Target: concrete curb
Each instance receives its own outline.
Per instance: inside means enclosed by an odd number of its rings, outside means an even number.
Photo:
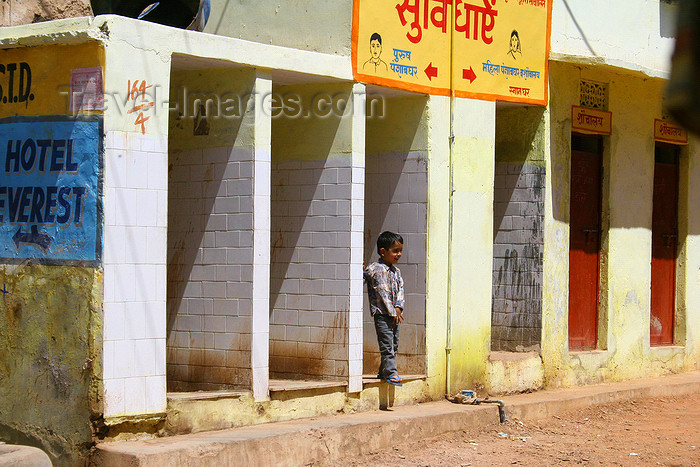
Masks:
[[[38,448],[20,445],[16,445],[0,444],[0,467],[25,467],[29,466],[36,467],[52,467],[52,463],[49,457],[45,452]]]
[[[337,458],[362,454],[401,442],[406,442],[498,422],[497,406],[477,406],[452,404],[446,401],[437,401],[413,406],[397,407],[390,411],[378,411],[314,419],[298,420],[133,442],[105,443],[98,445],[92,460],[94,466],[191,466],[266,465],[303,465],[320,462],[327,463]],[[537,419],[597,404],[639,398],[678,395],[700,392],[700,371],[684,374],[607,384],[554,390],[504,397],[507,416],[523,419]]]
[[[558,389],[542,391],[536,393],[511,396],[506,399],[506,412],[508,416],[529,420],[545,418],[567,411],[581,409],[589,406],[628,400],[658,397],[676,396],[700,392],[700,371],[692,372],[656,378],[649,378],[579,387]]]

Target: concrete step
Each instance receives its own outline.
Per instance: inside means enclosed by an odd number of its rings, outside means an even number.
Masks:
[[[442,400],[413,406],[396,407],[389,410],[289,421],[131,442],[99,443],[92,460],[94,466],[215,466],[254,465],[302,465],[362,454],[398,443],[424,438],[498,422],[498,408],[494,405],[461,405]],[[602,403],[641,398],[688,394],[700,392],[700,371],[675,375],[580,387],[549,390],[503,397],[507,416],[525,420],[533,420],[564,412]]]

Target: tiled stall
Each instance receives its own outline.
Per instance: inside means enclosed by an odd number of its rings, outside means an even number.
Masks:
[[[542,119],[542,109],[533,107],[505,107],[497,109],[496,138],[496,154],[494,200],[494,234],[492,312],[492,350],[511,351],[525,351],[539,349],[542,325],[542,290],[544,223],[544,190],[545,176]]]
[[[250,388],[252,379],[251,350],[254,302],[254,208],[262,215],[265,209],[255,203],[255,118],[247,101],[256,84],[256,71],[249,69],[213,68],[196,70],[178,69],[176,61],[171,80],[171,102],[177,102],[178,110],[170,115],[168,201],[168,315],[167,365],[169,390],[185,390],[231,388]]]
[[[404,240],[403,255],[398,264],[403,277],[406,297],[405,320],[401,326],[397,362],[400,374],[425,374],[425,333],[427,198],[427,155],[426,98],[412,96],[390,97],[368,94],[366,148],[366,184],[364,246],[364,262],[377,261],[376,240],[381,231],[388,230],[401,234]],[[365,298],[363,317],[364,375],[376,375],[380,361],[374,324]]]
[[[299,114],[290,109],[273,117],[272,130],[271,284],[270,291],[270,373],[273,378],[337,380],[346,380],[354,372],[359,378],[360,340],[359,314],[361,289],[360,250],[361,246],[363,153],[358,154],[353,148],[353,130],[358,133],[357,122],[363,123],[362,115],[352,115],[353,85],[349,84],[276,85],[274,92],[282,100],[299,99]],[[338,101],[351,102],[346,112],[335,106]],[[321,101],[327,102],[328,106],[318,105]]]

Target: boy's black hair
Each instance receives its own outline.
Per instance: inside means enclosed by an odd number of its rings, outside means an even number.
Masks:
[[[381,45],[382,43],[382,39],[379,33],[376,32],[372,34],[370,38],[370,44],[373,40],[377,40]]]
[[[403,237],[399,234],[388,231],[384,231],[378,236],[377,243],[377,252],[379,255],[382,248],[383,248],[388,250],[395,241],[403,245]]]

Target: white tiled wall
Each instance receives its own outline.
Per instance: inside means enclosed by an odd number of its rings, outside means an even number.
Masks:
[[[290,160],[273,163],[272,170],[271,288],[270,293],[270,372],[273,377],[305,377],[340,378],[348,376],[347,321],[350,302],[351,218],[352,180],[352,158],[350,154],[330,155],[327,159],[310,161]]]
[[[348,382],[348,392],[353,393],[360,392],[363,388],[362,380],[363,366],[363,325],[362,321],[363,311],[363,278],[361,266],[364,250],[363,234],[365,222],[365,178],[366,112],[356,112],[352,116],[352,134],[351,147],[352,151],[351,174],[351,223],[350,262],[349,266],[350,276],[348,322],[347,331],[348,365],[349,369]],[[356,82],[353,86],[353,109],[366,109],[366,87],[362,84]]]
[[[215,389],[225,387],[249,387],[251,379],[251,341],[253,306],[253,221],[253,184],[254,164],[252,150],[233,147],[220,147],[174,152],[170,156],[168,259],[168,385],[171,390]]]
[[[397,363],[400,374],[424,374],[426,370],[425,361],[425,294],[427,207],[427,154],[421,150],[406,153],[394,152],[366,157],[365,237],[365,260],[367,264],[378,259],[375,240],[382,231],[389,230],[400,234],[404,240],[403,255],[398,265],[403,277],[406,297],[405,320],[400,328],[399,351],[397,355]],[[364,374],[376,374],[380,361],[374,324],[369,312],[369,307],[365,296],[364,328]]]
[[[166,402],[166,343],[166,247],[167,225],[167,138],[123,132],[108,132],[105,141],[104,174],[104,310],[103,341],[104,413],[106,417],[129,414],[165,412]]]
[[[255,161],[254,166],[253,203],[253,294],[251,336],[251,370],[252,376],[251,380],[252,394],[255,400],[266,400],[269,395],[269,341],[270,277],[271,179],[271,152],[272,121],[270,116],[258,113],[253,119]],[[269,71],[257,70],[254,88],[258,96],[270,95],[272,91],[272,80]]]

